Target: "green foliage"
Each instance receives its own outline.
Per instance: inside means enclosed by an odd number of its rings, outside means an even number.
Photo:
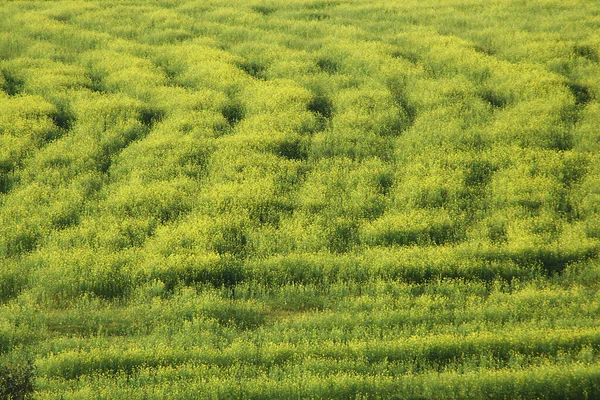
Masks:
[[[37,269],[32,274],[32,282],[39,290],[39,295],[41,299],[49,301],[66,302],[87,293],[95,295],[101,298],[110,299],[125,297],[130,291],[133,283],[133,277],[130,271],[130,265],[133,261],[133,257],[127,254],[111,253],[99,254],[91,249],[79,248],[68,252],[64,252],[59,255],[55,253],[44,256],[40,255],[36,265]]]
[[[0,397],[8,399],[30,399],[35,389],[34,384],[33,364],[28,364],[0,366]]]
[[[454,0],[420,1],[196,1],[176,0],[92,2],[3,2],[0,18],[0,398],[157,399],[239,398],[590,399],[599,398],[600,151],[600,42],[597,37],[598,2],[568,0],[487,2]]]
[[[460,238],[460,234],[458,226],[459,222],[453,220],[445,210],[433,211],[420,210],[422,211],[391,215],[387,214],[381,218],[375,221],[369,226],[365,227],[364,235],[366,242],[372,245],[399,245],[403,246],[412,245],[436,245],[453,242]]]
[[[24,262],[20,262],[4,260],[0,274],[0,280],[2,283],[0,286],[0,302],[4,302],[12,298],[16,297],[27,284],[28,282],[29,268]]]

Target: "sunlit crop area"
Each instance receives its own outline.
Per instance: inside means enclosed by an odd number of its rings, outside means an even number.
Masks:
[[[599,399],[600,391],[600,2],[585,0],[147,0],[122,1],[6,1],[0,3],[0,399],[84,399]]]

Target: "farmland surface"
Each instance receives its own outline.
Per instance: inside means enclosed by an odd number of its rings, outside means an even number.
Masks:
[[[0,398],[82,399],[600,399],[600,2],[587,0],[134,0],[130,1],[4,1],[0,3]]]

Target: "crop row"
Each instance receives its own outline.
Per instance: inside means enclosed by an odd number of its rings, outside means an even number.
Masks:
[[[399,340],[352,341],[344,342],[322,340],[297,344],[283,343],[265,343],[261,345],[238,341],[225,348],[206,347],[170,348],[158,342],[146,349],[139,347],[125,347],[93,348],[87,351],[65,351],[37,361],[39,373],[45,376],[72,379],[95,372],[122,371],[131,372],[141,367],[152,367],[182,364],[192,362],[223,367],[236,364],[249,364],[267,368],[274,365],[293,364],[302,364],[303,360],[318,358],[338,360],[364,360],[367,364],[381,362],[397,363],[408,362],[414,370],[437,368],[441,369],[450,364],[475,357],[483,359],[487,357],[504,362],[518,356],[553,356],[572,351],[576,353],[585,348],[597,350],[600,340],[596,327],[585,330],[552,330],[544,332],[519,331],[470,334],[465,336],[445,335],[420,336]]]
[[[231,371],[232,378],[224,380],[222,370],[204,366],[184,366],[177,368],[146,369],[134,377],[96,376],[82,379],[78,384],[72,385],[49,379],[41,380],[39,398],[52,398],[56,396],[81,399],[92,398],[112,399],[121,397],[136,398],[236,398],[259,399],[319,398],[332,399],[425,399],[429,398],[448,399],[526,399],[530,398],[547,399],[570,398],[593,399],[599,394],[598,380],[600,373],[597,364],[573,362],[562,365],[544,365],[528,369],[508,369],[494,370],[486,369],[465,373],[450,372],[415,374],[398,377],[381,375],[369,376],[348,372],[340,372],[330,375],[317,372],[293,371],[291,377],[281,376],[277,372],[259,373],[257,377],[243,378],[237,370]],[[124,384],[110,387],[116,381]]]

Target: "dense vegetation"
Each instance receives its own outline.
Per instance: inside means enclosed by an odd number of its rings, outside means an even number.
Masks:
[[[3,2],[0,8],[0,381],[0,397],[147,399],[213,398],[598,399],[600,391],[600,3],[586,0],[378,0],[275,0]]]

